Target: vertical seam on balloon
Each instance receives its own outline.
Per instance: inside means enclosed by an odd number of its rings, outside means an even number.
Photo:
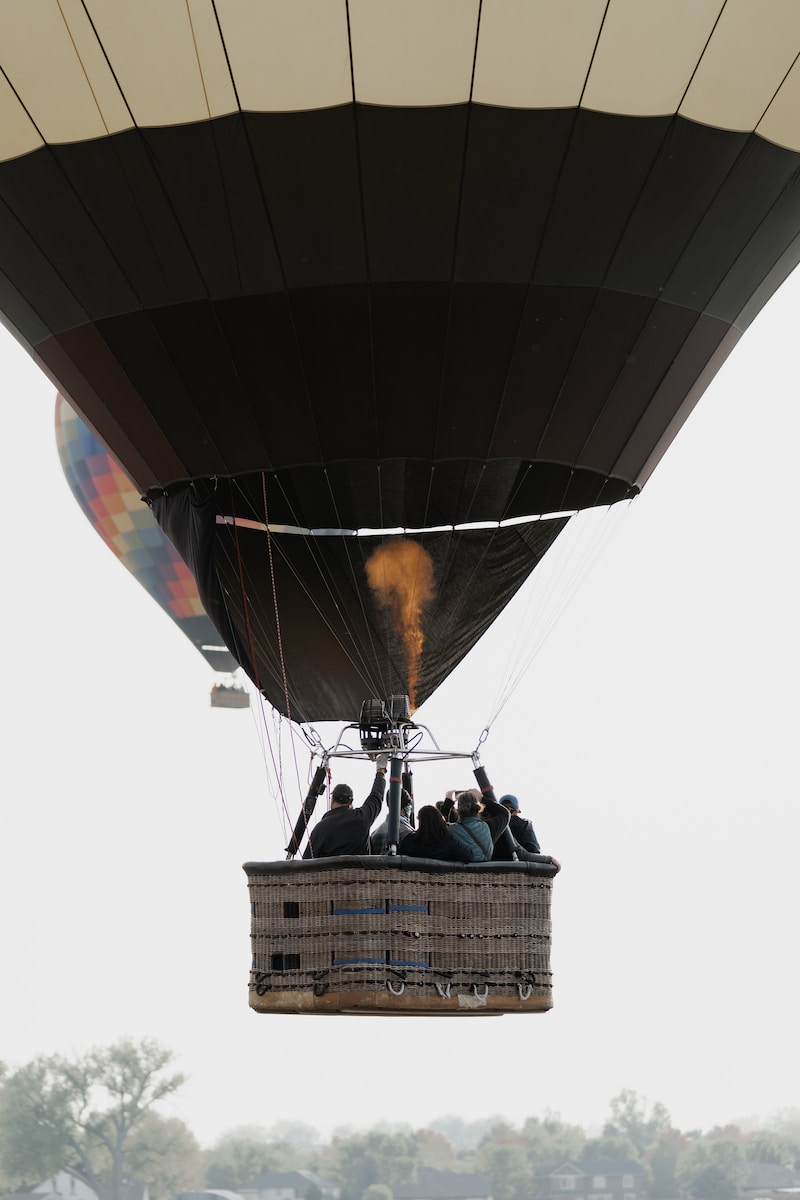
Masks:
[[[375,484],[378,495],[379,524],[384,525],[382,482],[379,435],[379,420],[375,368],[374,324],[373,319],[371,265],[367,224],[357,99],[356,95],[354,59],[350,5],[349,0],[345,0],[352,104],[352,124],[358,181],[358,192],[366,281],[367,314],[370,361],[370,380],[374,429],[373,433],[376,460],[375,469]],[[351,572],[354,590],[360,601],[365,622],[372,644],[371,625],[366,619],[366,612],[356,576],[356,569],[349,551],[346,555]],[[384,618],[383,644],[388,648],[390,629],[388,610]],[[366,571],[366,559],[363,545],[360,538],[358,542],[362,571]],[[374,661],[378,663],[378,657],[374,655]],[[385,691],[385,681],[381,683]]]
[[[211,0],[211,5],[214,16],[217,29],[234,95],[238,111],[242,113],[241,103],[232,66],[223,33],[218,11],[216,0]],[[204,93],[207,97],[204,78],[203,80]],[[201,69],[201,79],[203,78]],[[207,103],[209,110],[210,117],[210,108]]]
[[[448,347],[452,318],[455,281],[471,124],[475,76],[480,37],[483,0],[479,0],[477,13],[469,93],[466,109],[458,193],[457,214],[452,247],[446,332],[439,392],[439,413],[442,409],[447,369]],[[456,607],[458,611],[464,607],[471,580],[475,577],[486,558],[497,533],[496,525],[488,538],[470,579],[463,588]],[[457,554],[460,537],[454,529],[450,534],[450,544],[446,552],[444,577],[439,584],[440,588],[444,587]],[[475,502],[485,467],[481,465],[462,519],[467,520]],[[434,459],[438,451],[441,417],[437,418],[434,448]],[[464,469],[465,476],[469,470],[468,462]],[[431,484],[435,466],[434,462],[431,473]],[[428,511],[426,507],[425,517],[427,524]],[[461,492],[463,497],[464,485],[462,481]]]
[[[597,286],[593,290],[594,294],[586,315],[581,332],[575,345],[575,351],[578,351],[585,336],[594,311],[598,305],[600,294],[604,290],[607,277],[630,222],[630,211],[614,247],[611,253],[602,278]],[[576,464],[607,409],[614,389],[621,376],[621,371],[618,371],[616,378],[592,420],[591,425],[576,454]],[[538,443],[537,451],[546,437],[558,410],[567,380],[565,376],[556,396]],[[567,499],[570,485],[576,473],[576,465],[572,464],[561,497],[559,508],[567,508]],[[610,482],[612,470],[602,477],[595,498],[594,505],[600,504],[605,489]],[[645,189],[647,180],[653,171],[658,155],[658,150],[654,153],[651,164],[634,204],[634,210]],[[656,297],[649,309],[652,314],[658,301]],[[659,149],[667,136],[665,132],[659,144]],[[634,345],[638,344],[641,337],[641,328]],[[578,468],[590,470],[593,468]],[[647,325],[646,320],[642,329]]]
[[[139,127],[116,72],[112,66],[104,45],[99,35],[95,24],[87,8],[86,0],[80,0],[81,6],[121,98],[129,115],[134,128]],[[61,0],[57,0],[60,13],[79,62],[88,86],[97,107],[98,114],[108,135],[108,127],[85,68],[77,47],[73,38],[71,29],[64,15]]]
[[[536,272],[543,245],[546,238],[555,203],[576,125],[580,108],[610,5],[610,0],[606,0],[605,6],[577,102],[573,107],[571,128],[562,153],[561,159],[550,197],[538,244],[534,252],[524,301],[520,308],[520,313],[516,334],[507,365],[505,378],[495,420],[489,441],[489,452],[496,437],[507,394],[512,368],[520,341],[525,318],[535,281]],[[559,389],[531,460],[527,465],[526,475],[531,471],[531,462],[536,461],[543,439],[546,435],[561,393]],[[569,487],[570,475],[562,495],[562,505]],[[521,485],[520,479],[515,490],[515,495]]]
[[[469,141],[476,64],[479,44],[483,0],[478,0],[478,6],[474,39],[469,91],[466,107],[461,157],[455,226],[453,236],[448,294],[447,315],[439,389],[439,402],[435,430],[432,474],[438,459],[442,412],[447,372],[448,352],[452,319],[455,284],[455,278]],[[462,520],[466,520],[474,502],[479,483],[476,483]],[[428,524],[428,512],[426,508],[424,523]],[[463,495],[464,485],[462,476],[461,495]]]
[[[775,102],[780,91],[794,68],[800,60],[800,54],[797,54],[793,60],[791,65],[786,71],[781,81],[775,89],[773,94],[758,120],[755,124],[752,132],[760,137],[765,137],[759,131],[759,127],[762,123],[770,109]]]
[[[365,269],[367,302],[367,314],[370,355],[370,379],[372,398],[375,455],[379,462],[377,466],[380,522],[383,526],[382,496],[380,486],[380,465],[378,435],[378,413],[375,370],[374,331],[372,310],[371,267],[366,218],[361,148],[358,119],[358,107],[356,95],[350,7],[349,0],[345,0],[351,92],[351,110],[353,139],[358,183],[359,209]]]
[[[731,176],[745,153],[751,138],[761,136],[749,130],[739,151],[727,170],[703,211],[698,217],[691,231],[686,237],[679,256],[675,260],[671,269],[665,277],[660,290],[665,291],[682,260],[683,256],[723,190],[727,181]],[[752,241],[758,229],[752,232],[738,249],[735,257],[728,265],[717,281],[707,300],[703,301],[703,308],[694,310],[695,318],[680,348],[682,349],[691,334],[695,330],[703,316],[707,313],[709,305],[741,257],[743,251]],[[643,409],[615,461],[615,466],[625,454],[649,410]],[[657,385],[653,390],[651,400],[662,387],[674,365],[674,357],[665,368]],[[669,133],[678,122],[689,120],[676,113],[671,120],[669,130],[665,133],[661,146],[665,143]],[[668,427],[677,415],[677,411],[672,411],[668,416],[666,424],[662,426],[662,433],[658,440],[660,442]],[[654,313],[661,302],[661,295],[653,298],[650,313]],[[654,455],[652,450],[644,461],[636,469],[635,476],[639,475],[645,464]],[[769,269],[765,270],[762,279],[773,269],[780,256],[779,254],[773,261]],[[771,211],[780,201],[780,195],[770,203],[767,212]],[[610,394],[596,419],[591,432],[607,406]],[[725,321],[726,333],[732,326],[732,322]],[[640,338],[636,339],[633,349],[639,345]],[[684,406],[686,395],[683,400],[678,411]],[[656,156],[653,161],[653,170],[656,160]],[[701,371],[706,369],[706,363]]]
[[[675,115],[679,117],[681,107],[685,101],[692,84],[699,69],[701,63],[720,22],[724,11],[727,6],[728,0],[723,0],[722,5],[717,14],[704,44],[703,49],[698,57],[692,70],[679,102],[676,106]]]
[[[602,18],[600,22],[592,51],[587,68],[585,73],[580,95],[575,107],[579,110],[582,105],[588,83],[588,80],[592,70],[605,23],[607,18],[611,2],[611,0],[606,0]]]
[[[520,337],[528,298],[534,283],[537,266],[552,214],[577,124],[583,99],[608,13],[611,0],[606,0],[603,16],[598,29],[589,63],[586,70],[580,95],[574,108],[569,136],[565,145],[556,179],[538,247],[534,258],[525,306],[523,306],[515,349]],[[544,425],[533,456],[534,462],[538,457],[540,448],[548,432],[563,391],[564,379],[561,384]],[[562,494],[562,506],[575,472],[571,469]],[[588,322],[588,315],[583,326],[584,333]],[[508,374],[503,394],[505,395],[508,379]]]
[[[446,330],[439,390],[439,411],[436,422],[434,446],[434,461],[431,466],[430,485],[426,502],[424,524],[428,523],[429,507],[439,443],[441,415],[447,369],[448,347],[452,318],[456,268],[469,141],[475,76],[482,14],[482,0],[479,0],[475,31],[469,92],[466,108],[458,192],[457,213],[452,245]],[[445,555],[444,577],[437,583],[439,588],[444,588],[457,552],[458,536],[454,531],[450,532],[450,545]],[[484,468],[479,468],[479,475],[472,489],[472,497],[467,501],[466,509],[461,515],[463,520],[467,520],[474,504],[480,484],[480,477]],[[482,563],[494,538],[496,530],[494,529],[480,558]],[[470,469],[467,462],[462,478],[461,491],[463,497],[465,483],[464,478]],[[459,608],[464,606],[468,583],[458,603]]]
[[[265,219],[274,250],[282,285],[283,295],[295,349],[298,369],[301,377],[311,425],[313,429],[318,457],[322,458],[321,442],[314,414],[314,408],[299,339],[288,281],[278,240],[261,174],[253,147],[249,125],[243,112],[217,10],[216,0],[212,0],[218,30],[232,84],[255,182],[261,202]],[[271,459],[263,428],[262,422],[258,419],[256,423],[267,457]]]

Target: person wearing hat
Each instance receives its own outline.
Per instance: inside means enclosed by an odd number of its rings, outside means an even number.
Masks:
[[[353,791],[349,785],[342,783],[336,785],[331,794],[331,806],[313,830],[303,858],[318,858],[352,854],[365,855],[370,853],[370,829],[380,811],[385,790],[388,755],[379,754],[376,759],[376,773],[371,792],[360,807],[353,809]]]
[[[510,815],[509,828],[517,844],[529,853],[541,854],[540,846],[531,822],[522,816],[518,799],[515,795],[506,794],[500,797],[499,803],[508,810]]]

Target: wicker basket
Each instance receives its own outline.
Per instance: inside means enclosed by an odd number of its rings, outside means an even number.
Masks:
[[[548,1011],[552,1006],[550,960],[552,879],[558,868],[552,861],[463,865],[422,859],[350,856],[317,860],[245,864],[251,899],[253,960],[250,985],[250,1005],[255,1011],[272,1013],[487,1014]]]

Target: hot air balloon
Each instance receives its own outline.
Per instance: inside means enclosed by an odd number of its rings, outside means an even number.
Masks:
[[[157,524],[132,483],[61,395],[56,398],[55,419],[56,441],[60,461],[71,492],[98,535],[202,654],[214,671],[231,676],[239,667],[204,611],[193,576]],[[247,707],[249,700],[247,691],[223,679],[215,683],[211,694],[212,706]]]
[[[407,692],[407,646],[370,590],[364,567],[376,543],[359,530],[422,529],[417,539],[432,559],[437,600],[426,605],[415,700],[422,703],[491,622],[558,534],[566,518],[500,527],[499,522],[601,505],[637,493],[740,333],[798,260],[799,15],[794,4],[713,0],[676,6],[593,0],[553,3],[300,0],[290,4],[95,3],[74,10],[43,3],[2,6],[1,307],[7,321],[130,475],[196,576],[204,604],[235,656],[274,705],[297,720],[350,718],[364,696]]]
[[[206,610],[236,658],[274,706],[294,721],[350,719],[364,698],[411,694],[422,703],[478,640],[578,510],[615,503],[639,492],[718,367],[800,255],[800,8],[783,0],[530,0],[273,0],[255,6],[242,0],[128,0],[55,6],[40,1],[0,9],[0,308],[6,321],[147,497],[160,525],[191,569]]]

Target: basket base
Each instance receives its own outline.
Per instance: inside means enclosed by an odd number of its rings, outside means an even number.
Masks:
[[[524,1000],[518,997],[467,992],[444,996],[419,996],[396,993],[386,990],[340,991],[331,990],[320,996],[307,991],[273,991],[260,995],[252,989],[249,994],[249,1006],[258,1013],[423,1016],[445,1015],[484,1016],[499,1016],[509,1013],[529,1013],[549,1011],[552,1007],[551,995],[531,996]]]

